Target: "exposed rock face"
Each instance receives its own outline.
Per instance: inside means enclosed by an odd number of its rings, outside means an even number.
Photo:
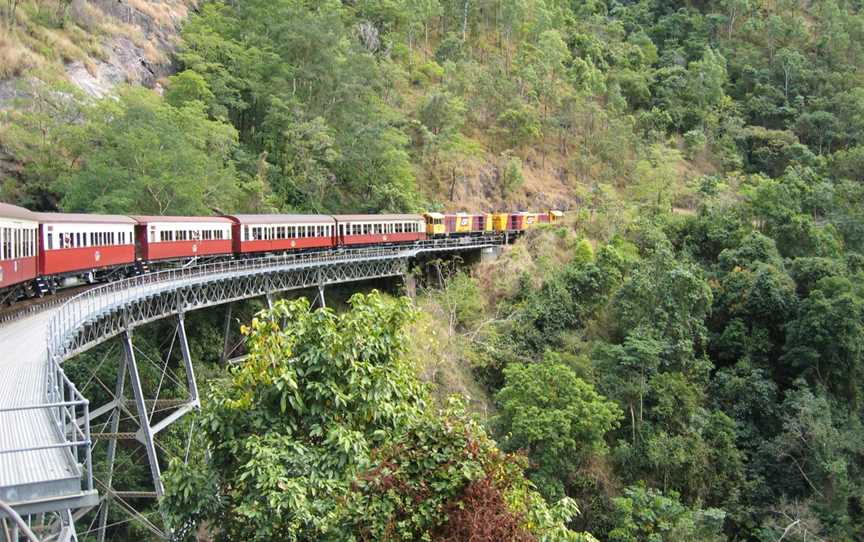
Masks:
[[[171,59],[178,42],[179,31],[190,10],[198,3],[194,0],[90,0],[90,5],[102,11],[118,29],[104,39],[105,58],[86,64],[80,61],[70,63],[66,67],[68,78],[88,94],[102,96],[118,84],[127,83],[160,89],[160,79],[175,71]]]

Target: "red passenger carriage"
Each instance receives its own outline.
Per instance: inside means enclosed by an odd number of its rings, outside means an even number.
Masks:
[[[0,203],[0,298],[4,298],[16,287],[20,287],[36,278],[38,271],[37,257],[38,253],[37,237],[38,233],[38,220],[35,213],[23,208],[7,204]]]
[[[92,281],[95,272],[118,266],[127,266],[135,263],[135,247],[134,232],[135,220],[127,216],[109,215],[51,213],[35,213],[39,223],[39,276],[68,276],[83,275]]]
[[[390,215],[338,215],[334,217],[338,225],[338,244],[345,246],[410,242],[426,239],[426,227],[424,217],[418,214],[392,214]]]
[[[222,217],[138,216],[132,216],[136,223],[135,230],[139,253],[139,257],[148,261],[189,258],[232,253],[232,219]]]
[[[227,217],[234,221],[232,232],[234,253],[278,252],[302,249],[311,249],[330,248],[335,246],[335,231],[336,223],[333,217],[325,215],[235,215]]]

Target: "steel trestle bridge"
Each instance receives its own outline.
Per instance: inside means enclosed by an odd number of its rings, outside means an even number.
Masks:
[[[471,251],[492,251],[508,242],[503,233],[480,236],[430,240],[408,245],[327,250],[323,252],[270,255],[247,259],[231,259],[157,272],[98,286],[38,312],[24,314],[0,328],[0,541],[36,540],[35,530],[47,540],[77,540],[75,521],[109,498],[122,503],[122,497],[161,497],[163,490],[155,435],[200,405],[185,329],[185,314],[189,311],[260,296],[296,289],[317,288],[321,305],[326,285],[406,275],[411,261],[419,256]],[[188,398],[172,405],[174,412],[154,422],[155,400],[146,398],[141,382],[132,331],[138,326],[172,316],[176,322],[175,336],[185,369]],[[118,368],[113,400],[95,409],[63,371],[63,361],[119,335],[122,339],[123,355]],[[113,464],[118,439],[133,438],[145,446],[154,492],[117,492],[112,486]],[[102,480],[94,480],[91,447],[96,438],[108,440],[108,475]],[[118,433],[121,412],[134,420],[139,428],[134,434]],[[104,540],[108,505],[99,508],[98,539]],[[107,415],[106,433],[91,433],[91,421]],[[153,522],[144,525],[159,537],[168,538],[171,534]],[[135,401],[123,400],[127,380]]]

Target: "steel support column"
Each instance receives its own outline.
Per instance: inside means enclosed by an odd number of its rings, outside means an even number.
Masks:
[[[321,308],[326,308],[326,305],[324,293],[324,286],[320,283],[317,288],[318,289],[318,293],[319,305]]]
[[[140,427],[150,466],[151,474],[157,496],[160,497],[165,493],[161,478],[161,470],[159,466],[154,437],[145,402],[144,394],[136,361],[131,331],[127,329],[123,334],[122,339],[125,355],[125,359],[136,404]]]
[[[177,331],[186,372],[188,389],[190,399],[189,404],[195,408],[200,407],[199,395],[193,366],[189,349],[185,326],[185,313],[181,311],[177,316]]]
[[[229,347],[230,347],[231,329],[231,324],[233,303],[227,303],[227,309],[225,314],[223,338],[223,347],[220,359],[220,365],[224,367],[230,356]]]
[[[111,433],[116,435],[119,430],[119,425],[121,414],[121,405],[123,401],[125,382],[125,377],[127,369],[125,355],[118,365],[118,371],[114,394],[114,402],[117,404],[112,413],[111,424]],[[97,542],[104,542],[111,496],[106,494],[103,498],[102,506],[99,512],[99,525],[97,533]],[[107,459],[108,471],[105,483],[110,490],[113,486],[113,478],[114,462],[116,453],[117,439],[113,438],[108,441]]]

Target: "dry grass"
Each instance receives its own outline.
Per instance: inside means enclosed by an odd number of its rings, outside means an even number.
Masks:
[[[580,238],[575,232],[576,224],[575,213],[566,216],[563,222],[553,225],[537,227],[531,230],[514,244],[505,247],[501,257],[494,261],[478,264],[475,274],[490,306],[496,306],[501,300],[515,295],[523,276],[528,278],[535,288],[539,288],[546,276],[566,265],[574,258]]]
[[[39,59],[19,40],[14,36],[8,33],[0,34],[0,79],[6,79],[14,77],[19,77],[39,64]]]
[[[144,14],[155,21],[158,25],[165,26],[176,24],[188,15],[189,6],[195,6],[195,2],[179,0],[169,1],[127,0],[128,5],[134,9]]]
[[[464,399],[470,410],[484,420],[494,415],[494,406],[486,391],[475,379],[473,375],[469,339],[465,334],[449,327],[447,310],[431,297],[422,296],[418,300],[418,318],[410,324],[408,331],[411,340],[409,346],[408,358],[415,361],[420,378],[432,385],[433,396],[440,407],[445,405],[449,397],[456,395]]]
[[[88,2],[74,2],[60,25],[55,3],[41,0],[23,0],[16,11],[16,23],[11,31],[0,30],[0,79],[19,77],[34,73],[46,80],[63,79],[65,71],[64,65],[73,62],[82,62],[89,73],[96,74],[98,61],[108,61],[111,57],[110,48],[104,46],[110,38],[126,37],[139,49],[148,62],[155,64],[165,63],[168,59],[157,43],[147,37],[140,27],[114,18]],[[188,15],[191,8],[197,5],[197,0],[127,0],[131,12],[136,11],[153,20],[153,24],[164,27],[177,27]]]

